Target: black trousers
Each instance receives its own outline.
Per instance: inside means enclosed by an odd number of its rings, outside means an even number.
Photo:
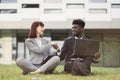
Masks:
[[[74,75],[81,75],[86,76],[90,74],[91,72],[90,65],[91,67],[92,58],[90,57],[85,57],[85,59],[84,57],[82,61],[78,58],[75,59],[77,60],[70,60],[65,62],[64,71],[65,71]]]

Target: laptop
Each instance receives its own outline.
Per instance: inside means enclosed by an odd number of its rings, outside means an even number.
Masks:
[[[99,40],[87,39],[76,39],[75,42],[75,47],[74,51],[75,49],[74,54],[75,56],[84,57],[91,56],[89,57],[94,57],[95,53],[98,52],[99,52],[99,48],[100,42]]]

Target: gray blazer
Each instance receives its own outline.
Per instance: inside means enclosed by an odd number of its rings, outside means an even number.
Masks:
[[[39,46],[35,40],[35,38],[29,38],[25,40],[25,44],[29,50],[30,57],[30,61],[29,59],[30,63],[35,64],[41,64],[43,61],[49,54],[56,53],[56,52],[55,48],[54,50],[50,49],[52,48],[52,46],[49,42],[49,41],[43,38],[41,39],[42,41],[41,40],[42,44],[42,45],[40,48]]]

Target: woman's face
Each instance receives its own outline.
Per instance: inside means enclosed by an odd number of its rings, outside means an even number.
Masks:
[[[44,26],[40,26],[40,24],[36,29],[36,34],[41,35],[45,34],[44,33],[44,29],[45,31]]]

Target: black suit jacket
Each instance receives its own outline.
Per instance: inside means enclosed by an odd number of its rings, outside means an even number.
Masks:
[[[61,49],[60,60],[64,60],[65,58],[65,62],[69,61],[70,59],[73,55],[75,44],[75,36],[71,36],[71,37],[66,38]],[[93,59],[92,62],[97,63],[99,62]],[[86,36],[83,36],[83,39],[87,39]]]
[[[75,44],[75,36],[71,36],[71,37],[66,38],[63,45],[61,50],[60,59],[63,60],[65,59],[65,61],[69,61],[70,59],[73,55]],[[83,38],[84,39],[86,39],[85,35]]]
[[[71,36],[73,37],[70,37],[66,38],[61,49],[60,59],[63,60],[65,59],[65,61],[69,61],[71,56],[72,56],[74,49],[75,37]]]

